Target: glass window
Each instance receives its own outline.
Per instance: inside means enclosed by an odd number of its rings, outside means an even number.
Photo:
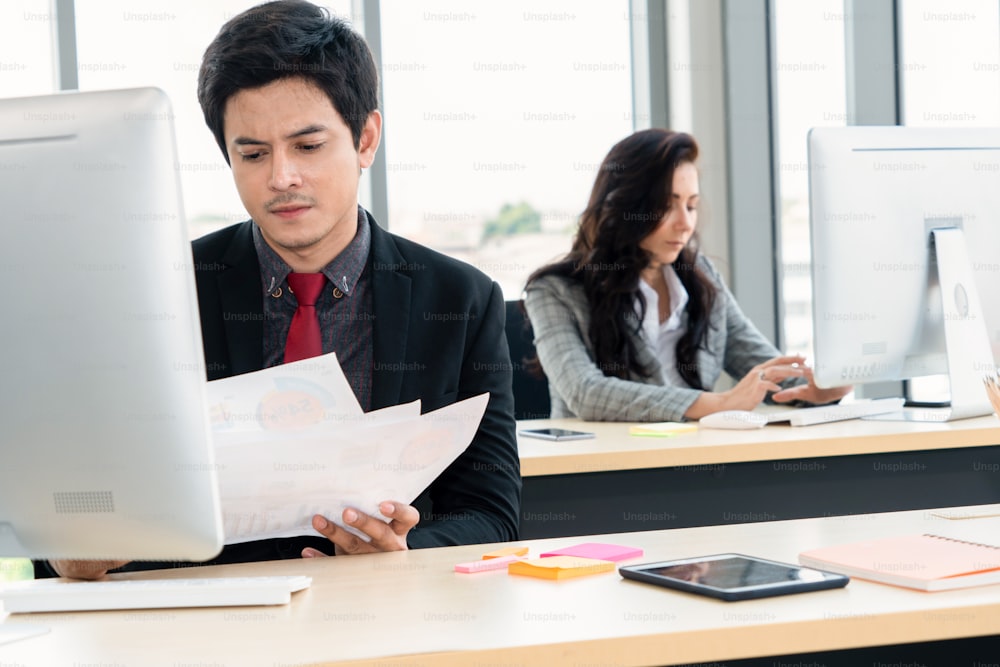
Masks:
[[[49,0],[22,0],[18,2],[0,4],[0,96],[7,97],[48,94],[57,90],[53,45],[54,25],[54,12]]]
[[[1000,4],[993,0],[953,0],[943,3],[932,0],[908,0],[900,4],[902,92],[903,124],[917,126],[995,126],[1000,124]]]
[[[807,151],[806,139],[809,128],[819,126],[842,126],[847,124],[846,100],[844,4],[842,0],[815,0],[808,2],[793,0],[775,0],[775,25],[778,185],[780,193],[780,228],[782,267],[783,318],[785,349],[788,353],[800,353],[812,358],[811,284]]]
[[[197,75],[203,52],[225,22],[245,9],[260,3],[254,0],[175,0],[170,3],[130,0],[118,0],[99,3],[77,3],[76,12],[80,90],[89,90],[157,85],[171,97],[178,148],[177,168],[180,172],[190,234],[193,238],[247,218],[234,186],[229,168],[203,118],[196,96]],[[320,2],[335,14],[350,19],[350,0]]]
[[[0,584],[8,582],[34,579],[34,574],[32,562],[28,559],[24,558],[0,558]]]
[[[519,0],[505,3],[470,3],[457,0],[424,1],[384,0],[381,4],[385,129],[390,229],[475,265],[499,282],[507,299],[517,299],[529,272],[567,251],[579,214],[585,207],[598,165],[613,144],[631,132],[631,79],[628,2],[576,3]]]

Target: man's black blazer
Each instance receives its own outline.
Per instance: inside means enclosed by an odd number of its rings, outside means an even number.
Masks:
[[[472,444],[416,501],[422,519],[407,539],[411,548],[517,540],[521,482],[513,416],[512,373],[504,330],[504,302],[498,286],[477,269],[385,231],[368,215],[371,232],[371,249],[366,270],[370,272],[373,307],[373,345],[372,410],[420,399],[426,412],[487,391],[490,395],[487,410]],[[252,222],[246,221],[193,241],[193,251],[207,372],[210,380],[260,370],[263,363],[263,297],[258,260],[252,237]],[[288,540],[268,540],[226,547],[218,562],[297,557],[306,543],[332,554],[332,544],[323,537]]]

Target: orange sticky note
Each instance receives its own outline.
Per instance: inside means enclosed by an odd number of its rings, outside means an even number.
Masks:
[[[514,574],[549,579],[563,579],[600,573],[615,570],[615,562],[571,556],[554,556],[545,558],[530,559],[513,562],[508,565],[508,574]]]
[[[482,560],[500,558],[507,556],[523,556],[527,555],[529,550],[528,547],[518,546],[503,548],[483,554]]]

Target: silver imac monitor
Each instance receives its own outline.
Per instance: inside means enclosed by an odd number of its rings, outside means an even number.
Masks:
[[[0,349],[0,557],[205,561],[220,552],[223,534],[204,394],[206,378],[191,252],[182,211],[170,103],[162,91],[150,88],[0,100],[0,276],[5,292]]]
[[[941,374],[949,379],[950,406],[940,410],[913,411],[893,417],[942,421],[993,413],[981,379],[995,370],[1000,351],[1000,128],[934,128],[856,126],[812,129],[808,137],[815,373],[817,384],[822,387],[902,380]]]

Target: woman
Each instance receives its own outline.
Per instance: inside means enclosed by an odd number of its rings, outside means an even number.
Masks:
[[[696,230],[700,180],[695,165],[698,147],[691,135],[653,128],[635,133],[615,145],[604,159],[569,255],[560,261],[540,268],[527,281],[525,306],[534,331],[538,357],[551,385],[552,417],[576,416],[590,420],[621,421],[680,421],[730,409],[753,410],[771,391],[774,402],[805,401],[818,404],[839,400],[850,388],[818,389],[802,356],[783,356],[742,313],[712,262],[699,254]],[[711,391],[723,369],[739,382],[724,393]]]

